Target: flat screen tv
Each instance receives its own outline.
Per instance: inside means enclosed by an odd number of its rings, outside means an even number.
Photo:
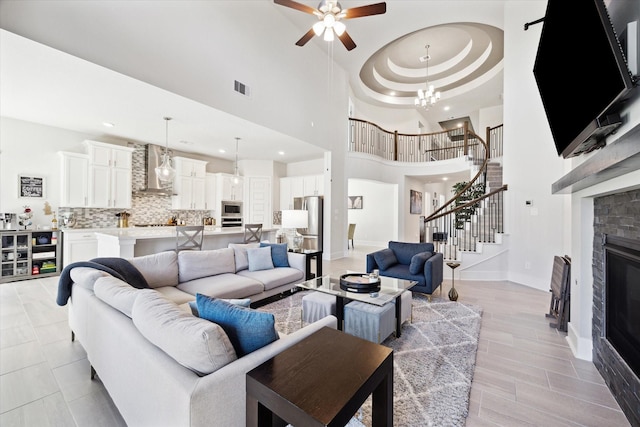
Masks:
[[[567,158],[589,152],[605,145],[605,138],[622,125],[618,113],[622,102],[634,89],[634,79],[630,73],[612,23],[603,0],[549,0],[546,11],[533,71],[554,141],[558,155]]]

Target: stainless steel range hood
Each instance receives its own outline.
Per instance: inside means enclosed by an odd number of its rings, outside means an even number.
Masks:
[[[172,184],[161,181],[158,177],[155,171],[156,167],[160,166],[164,152],[164,147],[151,144],[147,144],[145,149],[146,153],[145,160],[145,165],[146,187],[135,191],[135,194],[171,195],[173,195]]]

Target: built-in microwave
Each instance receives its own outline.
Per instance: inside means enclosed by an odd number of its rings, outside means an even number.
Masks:
[[[236,201],[221,201],[221,217],[242,217],[242,202]]]

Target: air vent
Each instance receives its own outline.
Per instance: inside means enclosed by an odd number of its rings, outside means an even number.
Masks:
[[[234,90],[239,93],[246,96],[250,96],[250,88],[244,84],[236,80],[234,82]]]

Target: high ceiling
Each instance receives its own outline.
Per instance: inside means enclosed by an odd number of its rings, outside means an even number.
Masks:
[[[0,115],[96,135],[109,135],[136,141],[165,145],[165,115],[175,117],[170,124],[170,146],[181,151],[194,152],[230,160],[235,156],[235,136],[241,136],[240,157],[291,162],[321,157],[322,149],[292,136],[242,118],[233,111],[227,112],[189,96],[180,96],[179,86],[188,84],[199,63],[204,64],[213,49],[229,49],[235,55],[242,54],[232,50],[235,40],[241,45],[252,35],[270,39],[275,50],[285,43],[292,45],[315,21],[315,17],[273,4],[271,0],[233,1],[163,1],[152,6],[146,1],[85,0],[81,2],[56,0],[0,0],[0,27],[5,30],[0,35]],[[427,111],[421,108],[416,111],[425,122],[436,123],[476,114],[479,109],[502,104],[502,1],[430,1],[392,0],[387,2],[387,14],[344,21],[357,47],[349,52],[336,40],[332,46],[316,37],[297,52],[304,61],[304,49],[320,50],[348,73],[353,95],[365,104],[415,112],[413,101],[416,90],[425,86],[426,68],[420,57],[425,56],[425,45],[429,44],[429,81],[442,92],[442,99]],[[160,89],[155,83],[154,71],[161,67],[148,63],[140,74],[113,71],[116,59],[127,59],[133,68],[137,62],[150,58],[166,59],[167,54],[175,58],[175,90]],[[223,60],[218,58],[217,70],[230,79],[237,78],[237,71],[225,69]],[[360,6],[373,2],[341,1],[343,8]],[[116,125],[110,129],[101,124],[106,121]],[[314,7],[316,2],[301,1]]]

